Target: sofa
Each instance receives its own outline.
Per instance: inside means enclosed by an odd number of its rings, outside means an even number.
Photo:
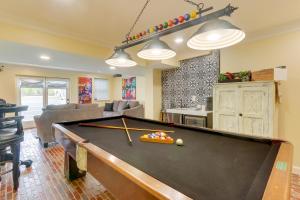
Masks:
[[[123,115],[131,116],[140,118],[144,118],[144,106],[137,101],[124,101],[120,100],[118,101],[116,100],[111,103],[106,103],[105,107],[103,109],[103,117],[109,117]]]
[[[34,116],[34,120],[36,125],[37,131],[37,135],[41,143],[44,147],[48,147],[48,144],[55,141],[54,131],[51,124],[64,121],[72,121],[97,118],[103,117],[103,107],[99,107],[98,104],[79,104],[69,103],[71,104],[57,105],[49,105],[43,109],[42,115]]]

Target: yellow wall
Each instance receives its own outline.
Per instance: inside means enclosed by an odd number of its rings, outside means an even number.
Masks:
[[[53,34],[48,33],[23,27],[5,23],[0,21],[0,26],[2,31],[0,31],[0,39],[3,40],[13,41],[19,43],[42,47],[72,53],[102,58],[107,58],[112,53],[111,49],[90,43],[67,37],[62,36],[58,36]]]
[[[23,76],[32,76],[47,77],[64,78],[68,78],[70,81],[70,102],[74,103],[78,103],[78,77],[85,76],[95,78],[104,78],[109,80],[111,88],[110,91],[112,91],[112,76],[108,75],[96,74],[90,74],[86,73],[74,72],[58,70],[53,70],[38,68],[22,66],[5,65],[4,71],[0,72],[0,97],[6,100],[11,103],[18,103],[18,92],[16,83],[16,79],[18,75]],[[103,105],[103,102],[97,102],[102,105]],[[112,97],[112,92],[109,96]]]
[[[144,105],[145,109],[145,117],[151,119],[159,119],[161,107],[161,71],[159,70],[154,70],[150,68],[148,68],[145,76],[137,76],[137,92],[136,90],[137,100],[139,101]],[[113,78],[113,99],[118,100],[122,99],[122,78]]]
[[[243,44],[222,50],[221,53],[221,72],[232,71],[232,72],[244,70],[256,70],[284,65],[288,66],[288,80],[281,83],[281,90],[283,97],[282,102],[279,106],[279,136],[283,139],[292,142],[294,146],[294,163],[296,166],[300,166],[300,132],[299,128],[300,118],[299,116],[300,112],[300,94],[299,90],[300,82],[300,32],[293,32],[258,41]]]
[[[160,119],[161,103],[162,98],[161,91],[161,71],[162,70],[149,68],[147,71],[145,76],[146,80],[146,89],[145,87],[146,93],[146,102],[145,104],[146,118],[158,120]]]
[[[162,100],[162,89],[161,74],[161,70],[156,69],[155,71],[154,69],[153,80],[153,119],[159,120],[161,119],[161,115]]]
[[[145,92],[146,94],[145,87],[145,77],[141,76],[137,76],[136,78],[137,84],[136,96],[136,100],[143,104],[145,103]],[[122,79],[125,78],[130,78],[128,77],[118,77],[112,79],[113,85],[112,98],[115,100],[121,100],[122,98]]]

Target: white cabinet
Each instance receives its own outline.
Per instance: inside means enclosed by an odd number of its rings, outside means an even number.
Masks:
[[[277,138],[277,114],[275,100],[275,82],[271,81],[267,82],[250,82],[228,83],[216,84],[214,87],[213,110],[214,108],[213,117],[213,125],[214,129],[250,135]]]

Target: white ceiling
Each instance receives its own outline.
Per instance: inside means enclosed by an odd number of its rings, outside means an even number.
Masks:
[[[76,38],[112,48],[123,40],[125,35],[135,19],[138,13],[144,4],[145,0],[43,0],[0,0],[0,20],[53,33]],[[229,20],[244,30],[248,36],[254,36],[259,33],[267,34],[265,30],[273,30],[274,28],[291,22],[300,21],[300,0],[234,0],[230,1],[224,0],[203,0],[207,7],[214,6],[214,10],[221,9],[230,3],[234,6],[240,7],[232,16]],[[147,29],[148,27],[159,24],[175,17],[194,10],[194,7],[181,0],[152,0],[145,11],[133,32],[136,33]],[[174,48],[179,55],[179,59],[184,58],[187,54],[191,57],[203,54],[203,52],[194,51],[186,47],[186,41],[180,45],[173,43],[174,37],[181,36],[186,39],[194,32],[197,27],[188,30],[179,32],[171,35],[164,38],[172,48]],[[71,64],[66,61],[62,61],[65,65]],[[85,62],[85,66],[92,63]],[[62,63],[51,63],[57,65]],[[139,47],[134,49],[135,52]],[[199,2],[199,0],[193,0]]]
[[[12,42],[4,41],[0,41],[0,62],[3,64],[10,64],[25,65],[30,66],[65,70],[86,72],[108,74],[114,74],[131,75],[136,76],[145,74],[145,67],[137,66],[129,68],[119,68],[115,70],[111,70],[105,63],[103,60],[96,58],[67,53],[49,49],[45,48],[38,47],[20,44]],[[51,59],[47,61],[40,59],[40,55],[48,55]]]

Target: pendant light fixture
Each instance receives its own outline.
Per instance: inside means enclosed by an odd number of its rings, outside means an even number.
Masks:
[[[139,57],[144,59],[151,60],[163,60],[171,58],[175,56],[176,54],[176,52],[171,49],[166,43],[157,38],[154,38],[154,39],[148,42],[137,54]]]
[[[245,33],[240,29],[229,22],[225,20],[219,19],[214,19],[209,21],[198,29],[198,31],[188,40],[187,44],[190,48],[198,50],[208,50],[219,49],[231,46],[242,41],[245,37]]]
[[[132,59],[130,55],[122,49],[116,49],[114,53],[110,58],[105,61],[106,63],[112,66],[121,67],[131,67],[136,65],[138,64],[134,61]]]
[[[184,30],[193,26],[205,23],[187,42],[187,46],[193,49],[200,50],[211,50],[224,48],[238,43],[245,38],[245,33],[240,29],[229,22],[218,18],[220,18],[225,16],[230,17],[233,12],[239,8],[229,5],[224,8],[205,15],[203,14],[213,9],[213,7],[204,8],[204,2],[197,3],[192,0],[183,0],[186,2],[196,7],[197,10],[166,21],[161,24],[154,26],[152,26],[145,30],[136,34],[132,34],[132,32],[150,1],[151,0],[144,0],[146,1],[144,5],[133,24],[126,35],[122,45],[116,47],[113,55],[105,61],[108,65],[119,67],[131,67],[138,64],[134,61],[133,61],[129,54],[124,51],[126,49],[145,43],[147,44],[137,53],[138,57],[149,60],[163,60],[171,58],[175,56],[176,52],[171,49],[164,41],[160,40],[161,37],[180,31]]]

